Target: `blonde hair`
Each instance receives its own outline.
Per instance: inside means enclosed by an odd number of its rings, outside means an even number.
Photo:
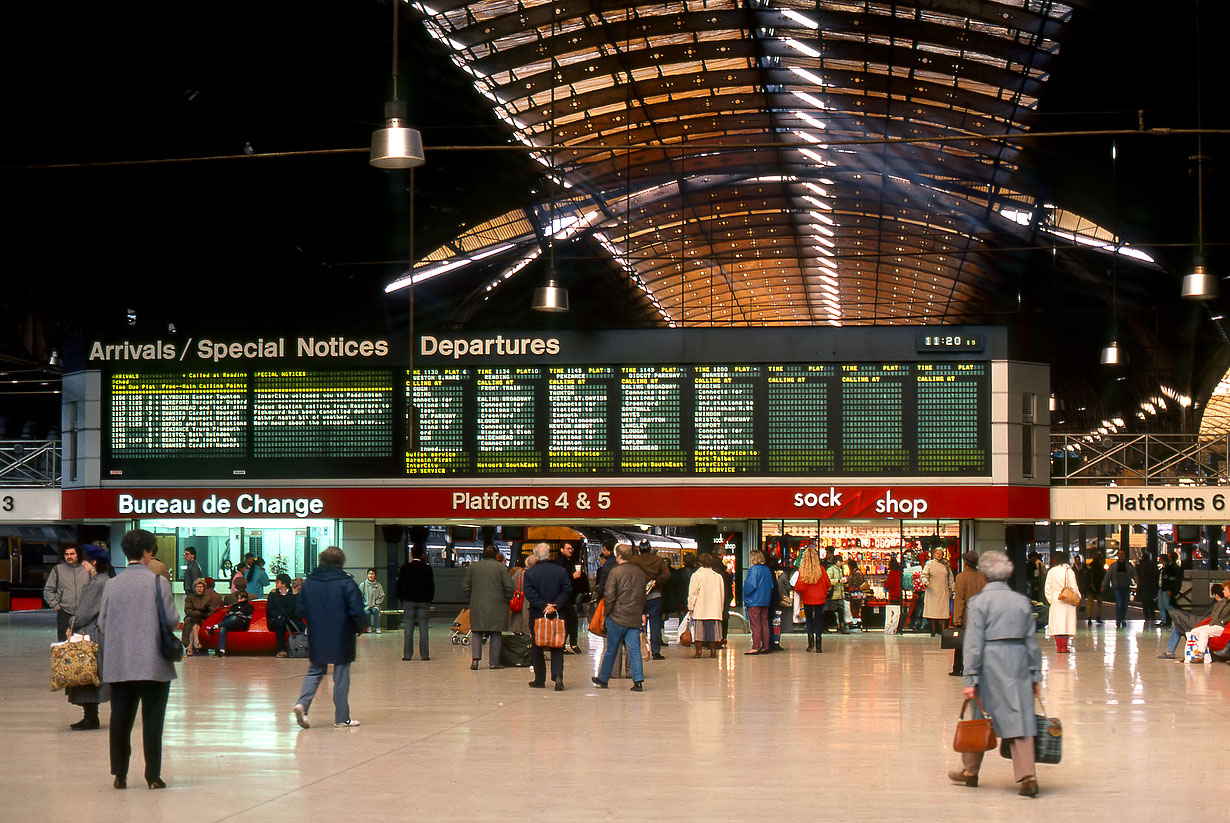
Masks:
[[[804,550],[799,566],[799,581],[808,584],[816,583],[825,572],[819,558],[818,550],[813,545]]]
[[[749,560],[752,565],[763,564],[765,563],[765,554],[759,550],[752,550],[749,554]]]

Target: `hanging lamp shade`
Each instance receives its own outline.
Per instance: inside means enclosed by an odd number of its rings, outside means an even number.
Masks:
[[[555,279],[548,279],[546,285],[535,290],[532,306],[533,310],[538,311],[560,313],[569,311],[569,300],[567,290],[559,286]]]
[[[1197,264],[1192,272],[1184,276],[1182,283],[1181,296],[1186,299],[1196,301],[1206,301],[1216,298],[1218,294],[1218,286],[1217,279],[1209,273],[1203,264]]]
[[[1100,361],[1102,365],[1109,366],[1123,365],[1126,361],[1126,354],[1118,345],[1117,340],[1112,340],[1107,346],[1102,349]]]
[[[424,164],[425,160],[420,133],[416,130],[406,127],[407,111],[406,103],[399,100],[392,100],[385,103],[385,128],[374,131],[371,145],[370,164],[375,167],[388,170],[413,168]]]

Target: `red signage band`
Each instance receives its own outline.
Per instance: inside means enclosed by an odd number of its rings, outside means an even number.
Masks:
[[[316,488],[119,488],[63,490],[61,515],[66,519],[193,518],[321,518],[402,519],[431,522],[460,518],[523,522],[544,519],[694,520],[699,519],[1046,519],[1049,514],[1049,488],[1017,486],[838,486],[822,484],[789,486],[608,486],[597,483],[588,486],[344,487]]]

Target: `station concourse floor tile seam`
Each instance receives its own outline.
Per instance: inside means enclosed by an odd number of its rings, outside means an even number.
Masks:
[[[823,654],[807,654],[803,634],[786,634],[783,654],[746,657],[751,638],[735,634],[716,660],[691,658],[691,650],[669,645],[666,661],[646,661],[646,691],[632,694],[627,679],[612,679],[608,691],[593,686],[603,640],[588,635],[582,656],[565,656],[565,692],[529,689],[530,669],[469,670],[472,647],[451,645],[446,626],[432,626],[430,661],[401,661],[401,631],[362,636],[349,699],[360,728],[334,729],[330,678],[325,678],[309,715],[313,728],[301,730],[291,712],[307,661],[259,657],[191,658],[178,665],[169,703],[164,738],[164,791],[150,792],[139,779],[143,764],[138,720],[128,790],[111,789],[107,753],[108,706],[102,707],[103,730],[77,733],[67,728],[81,713],[48,687],[48,650],[55,619],[44,612],[0,615],[0,722],[5,746],[0,820],[19,822],[52,819],[229,821],[310,810],[318,819],[369,820],[373,815],[432,820],[493,821],[520,815],[544,820],[649,821],[796,819],[810,807],[822,818],[1052,821],[1062,814],[1092,820],[1225,819],[1219,784],[1230,761],[1225,735],[1230,717],[1230,666],[1157,660],[1167,635],[1160,629],[1081,627],[1072,655],[1059,655],[1041,632],[1046,709],[1065,723],[1064,762],[1038,767],[1039,798],[1018,798],[1008,762],[988,752],[978,789],[949,784],[945,773],[960,764],[950,745],[960,703],[961,679],[948,676],[953,656],[928,635],[826,634]]]

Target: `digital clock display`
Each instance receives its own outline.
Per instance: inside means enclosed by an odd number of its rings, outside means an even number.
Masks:
[[[929,332],[919,331],[916,337],[916,352],[953,352],[957,351],[974,352],[982,352],[986,344],[983,335],[977,332],[970,331],[960,332]]]

